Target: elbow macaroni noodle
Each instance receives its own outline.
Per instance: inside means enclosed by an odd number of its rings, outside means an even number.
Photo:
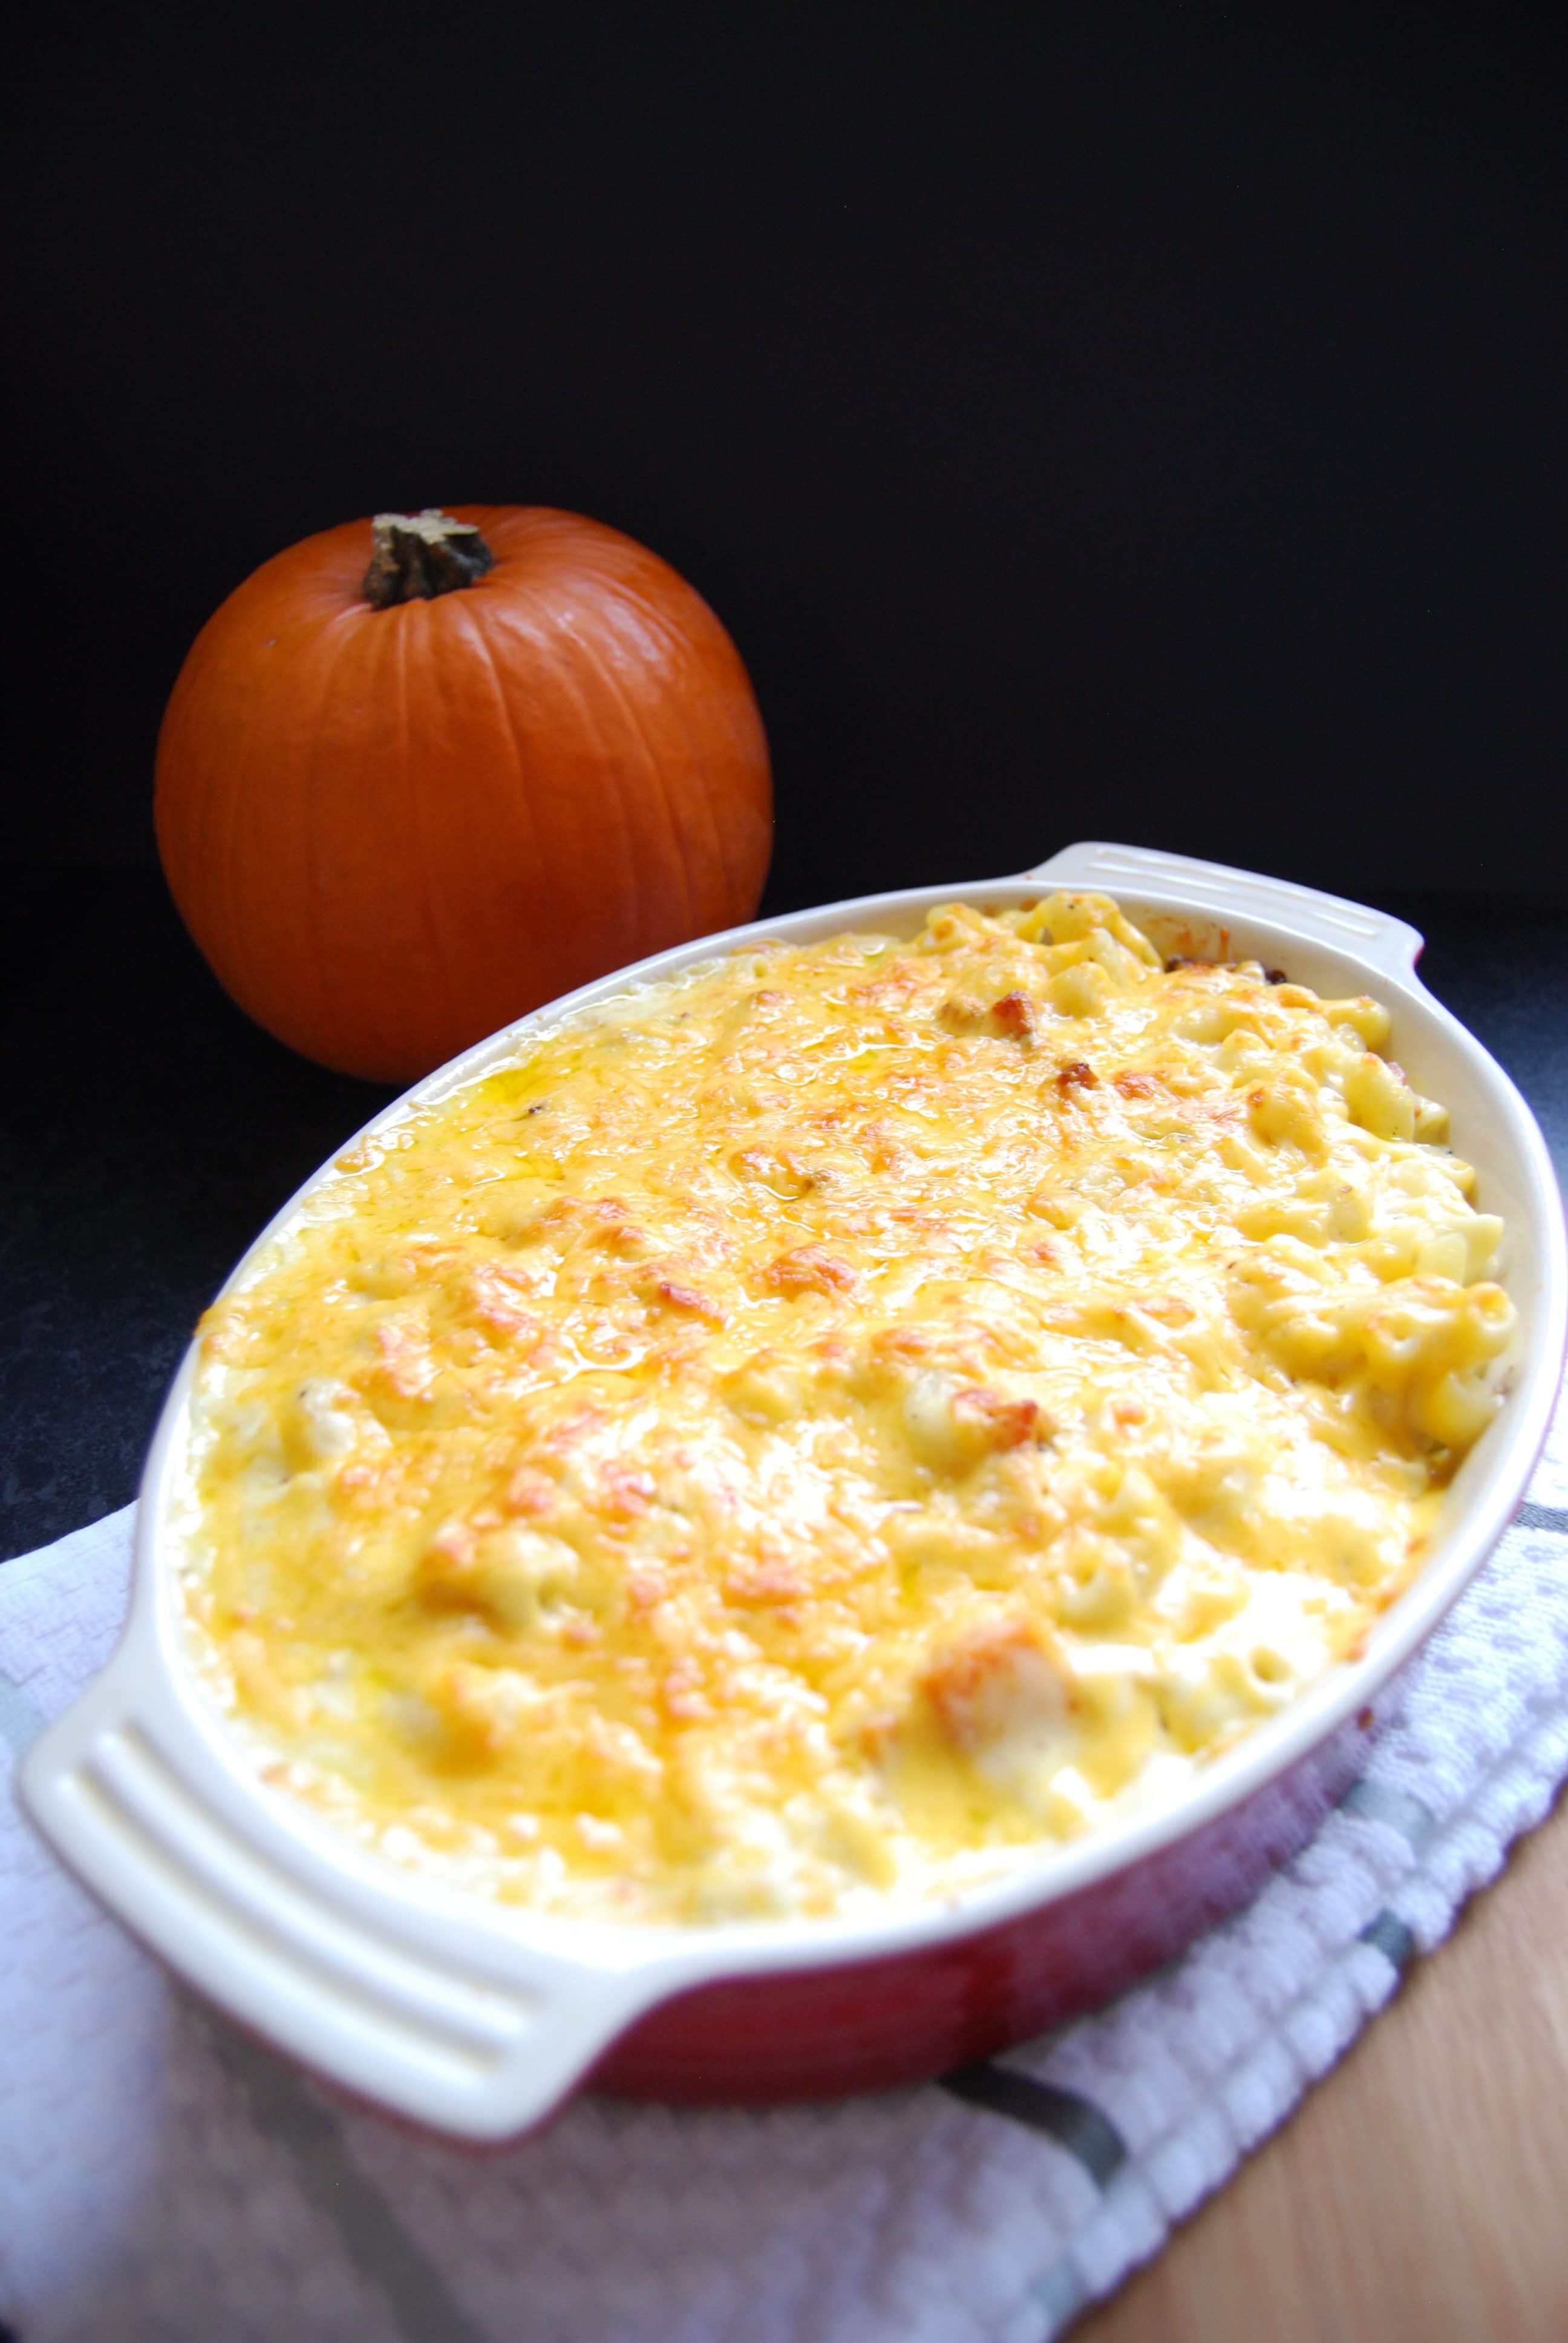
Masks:
[[[1022,911],[943,908],[912,943],[869,933],[749,950],[633,991],[518,1044],[515,1059],[364,1142],[203,1322],[183,1583],[203,1669],[276,1781],[400,1861],[500,1898],[564,1913],[651,1923],[841,1913],[940,1896],[1184,1781],[1360,1643],[1420,1564],[1447,1479],[1490,1418],[1513,1311],[1489,1271],[1502,1232],[1443,1140],[1446,1119],[1381,1054],[1389,1019],[1373,1000],[1325,1001],[1251,964],[1170,966],[1108,898],[1061,893]]]

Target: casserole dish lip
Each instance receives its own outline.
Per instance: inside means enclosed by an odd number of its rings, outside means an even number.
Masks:
[[[246,1250],[220,1291],[232,1291],[355,1147],[474,1079],[523,1040],[639,986],[749,945],[895,924],[907,932],[940,902],[1010,901],[1059,886],[1096,887],[1142,910],[1243,927],[1286,958],[1296,945],[1339,955],[1389,1001],[1427,1018],[1480,1080],[1503,1123],[1538,1254],[1533,1327],[1507,1404],[1467,1461],[1456,1518],[1442,1524],[1432,1559],[1373,1624],[1361,1655],[1335,1665],[1167,1800],[1131,1811],[1070,1843],[1025,1851],[990,1878],[929,1903],[890,1904],[872,1915],[685,1926],[578,1920],[499,1903],[459,1885],[410,1871],[261,1781],[241,1738],[200,1684],[177,1589],[178,1554],[171,1518],[196,1355],[194,1342],[174,1378],[149,1453],[140,1493],[132,1601],[121,1644],[99,1682],[37,1743],[24,1769],[24,1793],[36,1821],[105,1900],[219,2001],[308,2058],[398,2108],[477,2136],[499,2137],[546,2111],[635,2016],[691,1986],[781,1970],[833,1967],[934,1949],[1070,1896],[1192,1833],[1286,1771],[1375,1695],[1449,1608],[1505,1527],[1549,1429],[1568,1322],[1568,1281],[1562,1207],[1549,1155],[1529,1108],[1501,1067],[1415,978],[1416,931],[1364,907],[1224,866],[1093,842],[1068,848],[1040,866],[1000,879],[895,890],[816,907],[697,940],[608,974],[489,1036],[384,1106],[291,1196]],[[334,1890],[372,1946],[458,1964],[481,1992],[517,1980],[558,2019],[558,2056],[538,2059],[538,2091],[519,2087],[523,2036],[500,2062],[511,2077],[509,2091],[426,2092],[383,2080],[375,2054],[331,2056],[343,2010],[309,2026],[290,2023],[256,1975],[182,1946],[176,1887],[157,1878],[158,1813],[142,1816],[142,1844],[106,1856],[72,1797],[96,1735],[147,1732],[189,1789],[196,1783],[230,1833],[252,1845],[306,1901]]]

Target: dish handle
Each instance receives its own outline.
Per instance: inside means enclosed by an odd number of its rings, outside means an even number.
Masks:
[[[1171,890],[1182,907],[1211,913],[1221,920],[1250,915],[1331,948],[1352,951],[1392,977],[1408,978],[1421,954],[1425,939],[1411,925],[1378,910],[1293,883],[1178,854],[1101,841],[1081,841],[1066,847],[1021,876],[1055,888],[1092,888],[1136,898],[1141,893]]]
[[[159,1957],[236,2020],[331,2080],[419,2123],[475,2140],[506,2140],[546,2117],[627,2026],[669,1989],[647,1966],[600,1966],[527,1943],[501,1928],[476,1927],[421,1902],[417,1879],[380,1881],[375,1862],[348,1860],[284,1816],[272,1816],[170,1687],[134,1629],[102,1677],[32,1745],[21,1773],[23,1800],[37,1828],[80,1880]]]

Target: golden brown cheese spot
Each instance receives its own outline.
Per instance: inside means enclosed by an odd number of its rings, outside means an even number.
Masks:
[[[948,1650],[921,1681],[920,1688],[933,1713],[940,1734],[955,1751],[981,1768],[1009,1775],[1019,1768],[1020,1745],[1044,1757],[1063,1739],[1070,1699],[1060,1664],[1054,1662],[1031,1623],[1020,1620],[990,1625]]]
[[[691,1313],[716,1323],[722,1322],[724,1312],[718,1303],[697,1289],[673,1279],[659,1278],[652,1281],[652,1291],[657,1299],[671,1309]]]
[[[518,1903],[632,1921],[812,1915],[938,1896],[1179,1783],[1359,1644],[1420,1561],[1448,1477],[1492,1415],[1513,1310],[1493,1272],[1502,1223],[1473,1207],[1473,1174],[1443,1146],[1444,1119],[1384,1054],[1389,1020],[1374,1001],[1326,1001],[1253,963],[1171,966],[1106,898],[1073,890],[1001,914],[944,906],[911,942],[870,934],[741,953],[524,1041],[515,1060],[368,1140],[205,1324],[196,1402],[189,1611],[221,1697],[260,1735],[271,1776],[397,1857]]]
[[[812,1291],[828,1294],[849,1291],[856,1283],[856,1272],[848,1262],[827,1252],[819,1246],[806,1243],[780,1255],[769,1264],[764,1273],[766,1282],[785,1295]]]
[[[980,980],[977,988],[972,980],[970,986],[951,993],[941,1006],[941,1021],[958,1034],[984,1033],[1025,1043],[1032,1041],[1039,1029],[1040,1014],[1030,994],[1016,989],[988,999],[991,988]]]
[[[993,1004],[991,1015],[1000,1031],[1013,1039],[1021,1040],[1032,1039],[1037,1030],[1037,1017],[1034,1006],[1028,993],[1013,990],[1002,996]]]

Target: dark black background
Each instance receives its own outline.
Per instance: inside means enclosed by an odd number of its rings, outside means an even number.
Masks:
[[[149,764],[161,704],[196,627],[248,568],[302,533],[378,508],[475,498],[562,503],[621,526],[667,555],[718,608],[752,669],[775,749],[780,814],[772,903],[1019,866],[1085,832],[1168,845],[1363,893],[1421,886],[1560,897],[1554,814],[1567,752],[1563,85],[1547,13],[1409,5],[1257,12],[916,5],[779,9],[134,9],[14,15],[22,67],[7,126],[19,260],[7,533],[25,595],[2,856],[45,865],[150,861]]]
[[[231,1008],[180,930],[153,860],[150,763],[161,707],[194,632],[248,569],[303,533],[380,508],[488,498],[575,506],[653,544],[713,601],[749,662],[775,750],[779,828],[769,907],[1026,866],[1076,835],[1119,837],[1251,865],[1382,901],[1428,930],[1430,982],[1517,1075],[1568,1161],[1568,901],[1556,818],[1568,750],[1568,370],[1564,85],[1545,13],[1405,5],[1201,15],[1183,8],[926,7],[644,10],[146,7],[9,12],[5,138],[15,260],[4,542],[16,597],[0,842],[0,1554],[56,1536],[130,1497],[162,1390],[201,1307],[260,1224],[384,1095],[296,1059]]]

